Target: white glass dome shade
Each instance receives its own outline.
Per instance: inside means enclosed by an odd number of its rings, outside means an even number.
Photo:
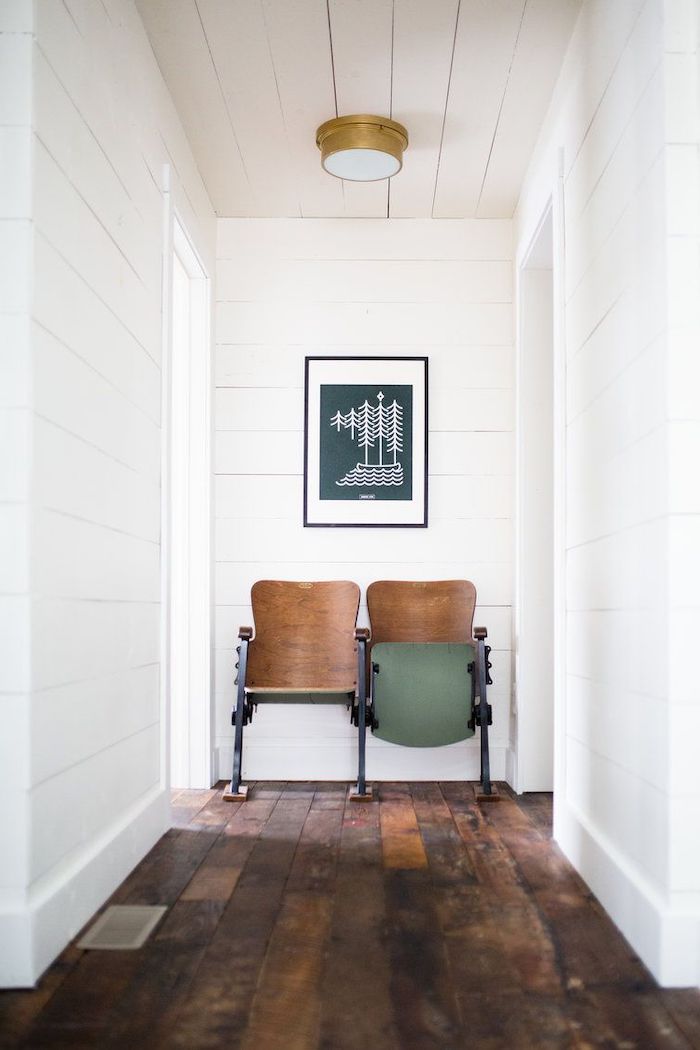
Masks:
[[[403,151],[408,147],[408,135],[406,129],[400,124],[388,118],[362,114],[335,118],[324,123],[317,129],[316,140],[322,156],[322,165],[328,173],[342,179],[353,181],[375,181],[388,178],[398,173],[402,168]]]

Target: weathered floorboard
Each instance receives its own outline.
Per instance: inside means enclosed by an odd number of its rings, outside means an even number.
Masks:
[[[330,937],[321,986],[320,1049],[325,1050],[349,1050],[370,1046],[375,1050],[402,1050],[394,1020],[390,988],[391,966],[386,937],[386,921],[379,808],[375,803],[348,803],[344,810],[331,923]]]
[[[245,1031],[259,975],[280,908],[284,889],[310,805],[311,798],[287,801],[281,798],[263,827],[186,996],[174,1019],[174,1028],[164,1045],[190,1048],[196,1046],[201,1048],[239,1045]]]

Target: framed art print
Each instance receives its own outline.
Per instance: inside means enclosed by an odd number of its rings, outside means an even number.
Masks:
[[[424,357],[306,357],[305,366],[304,527],[427,527],[428,430],[428,359]]]

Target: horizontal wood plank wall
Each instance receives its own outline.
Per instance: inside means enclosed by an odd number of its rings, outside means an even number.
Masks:
[[[86,5],[69,1],[36,5],[33,51],[33,291],[31,332],[33,367],[31,585],[32,589],[31,832],[26,890],[36,928],[34,967],[40,972],[160,834],[168,812],[161,758],[160,685],[160,557],[162,272],[164,237],[164,165],[171,167],[174,198],[213,273],[215,217],[135,7],[125,0]]]
[[[669,509],[669,611],[667,629],[670,651],[669,700],[669,750],[670,754],[669,787],[671,829],[669,863],[670,904],[695,915],[685,926],[689,931],[695,927],[695,944],[700,944],[700,835],[688,835],[685,828],[700,826],[700,779],[698,775],[697,742],[700,737],[700,693],[698,689],[696,639],[700,633],[700,475],[696,467],[700,460],[700,300],[700,97],[700,12],[696,6],[675,5],[668,6],[665,26],[664,67],[667,118],[665,156],[666,171],[668,288],[668,356],[667,377],[668,447],[670,459]],[[692,981],[700,985],[700,957]]]
[[[229,773],[232,742],[230,725],[237,627],[251,622],[249,588],[258,578],[353,579],[363,588],[360,624],[368,623],[364,598],[367,584],[378,578],[471,578],[478,587],[477,621],[486,623],[493,646],[495,727],[492,739],[496,776],[503,776],[510,692],[511,578],[513,459],[512,235],[510,221],[398,220],[223,220],[218,225],[216,364],[216,740],[220,777]],[[428,530],[304,529],[302,525],[304,356],[308,355],[428,356],[430,373],[430,522]],[[351,779],[355,771],[355,734],[342,707],[260,707],[246,740],[243,771],[247,777]],[[478,754],[473,742],[437,749],[405,749],[372,739],[369,743],[368,776],[379,778],[446,779],[478,774]]]
[[[697,715],[698,541],[698,401],[697,110],[697,12],[695,6],[637,0],[623,5],[584,4],[545,129],[526,180],[516,220],[518,255],[524,252],[546,200],[553,192],[562,148],[565,220],[567,668],[561,791],[555,802],[555,835],[657,977],[666,983],[699,983],[698,955],[700,846],[698,836],[685,831],[700,819],[697,771]]]
[[[567,737],[568,801],[606,841],[611,841],[644,880],[661,889],[665,882],[667,828],[663,802],[666,776],[664,719],[657,717],[666,698],[667,656],[663,646],[651,663],[647,654],[656,647],[656,617],[665,606],[664,505],[664,381],[665,273],[663,194],[663,84],[660,72],[663,33],[659,4],[646,2],[624,26],[626,34],[608,85],[601,85],[600,107],[588,132],[582,126],[576,161],[572,154],[566,181],[567,231],[567,445],[569,508],[567,527],[568,631]],[[644,813],[642,822],[630,817]]]
[[[29,778],[29,711],[31,630],[29,531],[30,525],[31,413],[31,381],[30,306],[32,235],[31,212],[31,64],[34,5],[28,2],[0,5],[0,266],[0,649],[0,830],[3,862],[0,866],[0,902],[7,918],[0,917],[0,985],[12,983],[29,965],[28,939],[19,912],[27,880],[27,862],[29,851],[29,813],[27,789]]]

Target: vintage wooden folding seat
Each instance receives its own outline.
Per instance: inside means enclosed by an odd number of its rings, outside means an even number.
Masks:
[[[360,595],[359,586],[349,581],[301,582],[263,580],[254,584],[251,593],[255,634],[252,627],[241,627],[239,632],[237,693],[231,721],[235,727],[232,780],[223,797],[229,800],[245,799],[248,788],[241,784],[243,737],[244,726],[252,721],[253,712],[259,703],[344,702],[350,707],[352,723],[358,727],[358,780],[349,797],[358,801],[372,797],[365,780],[366,694],[366,644],[369,632],[356,626]]]
[[[491,684],[489,655],[490,647],[484,644],[488,632],[482,627],[472,628],[476,597],[475,584],[465,580],[442,581],[377,581],[368,586],[367,599],[371,627],[369,720],[374,734],[382,739],[408,746],[441,746],[473,736],[477,725],[481,731],[481,784],[476,797],[491,800],[499,798],[490,780],[488,728],[492,721],[491,707],[487,701],[487,685]]]

